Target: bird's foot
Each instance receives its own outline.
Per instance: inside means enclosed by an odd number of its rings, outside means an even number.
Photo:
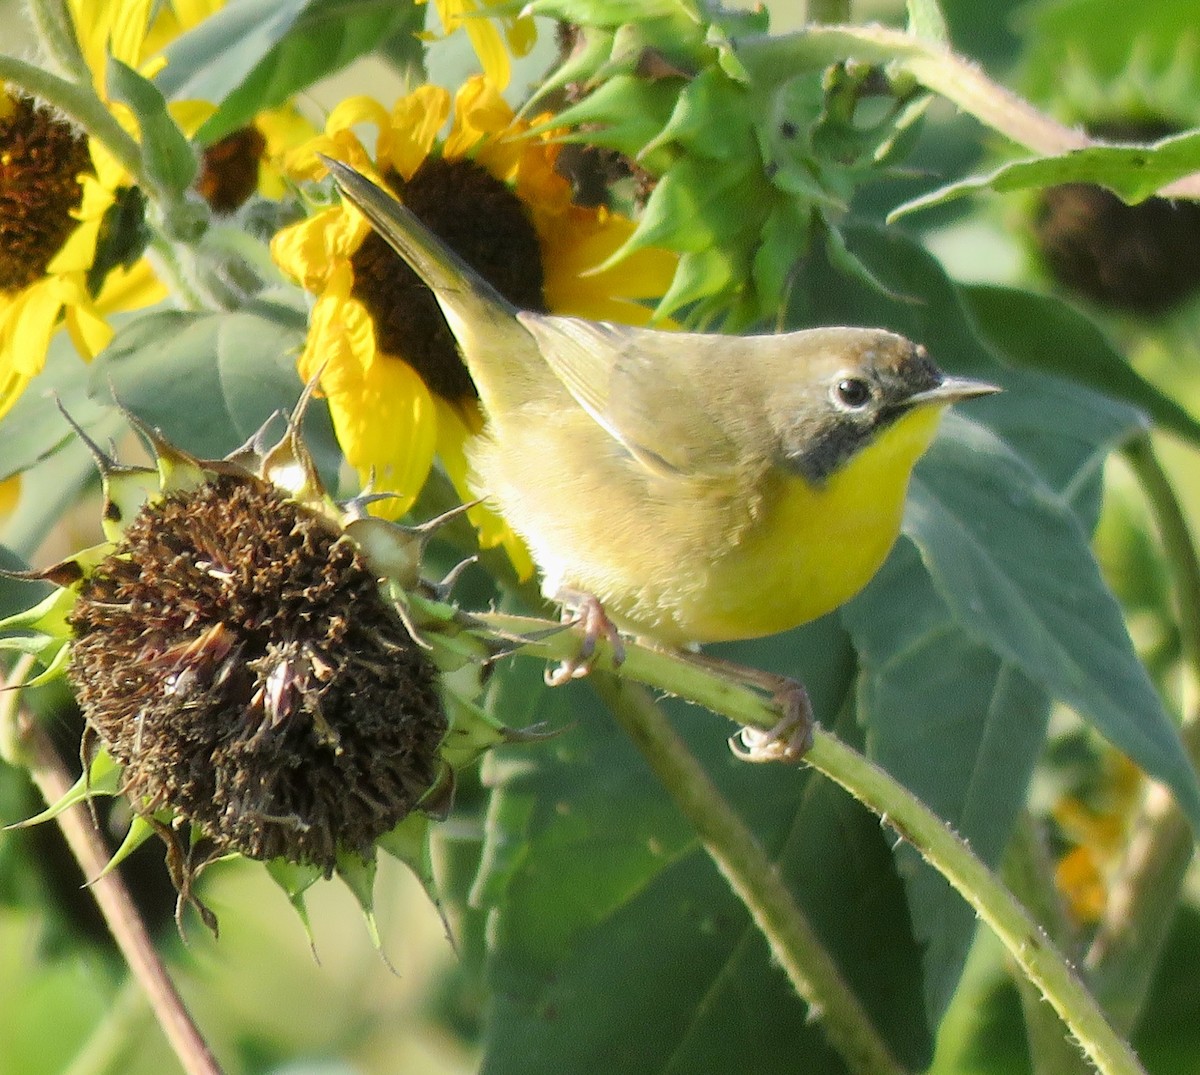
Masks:
[[[730,749],[741,760],[758,763],[779,762],[795,765],[812,747],[815,722],[811,705],[805,688],[797,681],[779,676],[779,685],[773,697],[781,711],[781,718],[769,731],[745,725],[729,739]]]
[[[550,686],[560,686],[572,680],[585,676],[591,671],[597,655],[597,645],[602,637],[609,645],[613,667],[619,666],[625,658],[624,646],[617,629],[604,610],[599,600],[593,594],[571,593],[558,596],[563,602],[563,623],[581,627],[583,636],[578,653],[546,672],[545,681]]]

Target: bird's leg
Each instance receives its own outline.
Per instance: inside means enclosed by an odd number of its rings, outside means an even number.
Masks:
[[[812,707],[806,690],[801,682],[793,678],[743,665],[704,653],[685,651],[681,655],[707,669],[757,690],[769,693],[773,702],[780,710],[780,719],[769,731],[745,725],[729,739],[730,746],[735,755],[744,761],[760,763],[771,762],[797,763],[813,745],[814,718]]]
[[[559,590],[554,599],[562,604],[562,616],[564,624],[577,625],[582,628],[583,636],[578,653],[573,657],[563,660],[556,668],[546,671],[545,682],[551,686],[559,686],[571,680],[586,676],[591,670],[598,641],[603,637],[611,648],[611,657],[614,668],[622,663],[625,655],[624,646],[617,629],[604,610],[600,602],[593,594],[570,590]]]

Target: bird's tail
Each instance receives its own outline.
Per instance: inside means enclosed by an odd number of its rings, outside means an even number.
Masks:
[[[511,332],[526,333],[516,319],[517,309],[437,236],[411,211],[389,192],[381,188],[350,166],[327,157],[322,158],[345,197],[363,213],[375,229],[413,269],[435,295],[459,344],[469,368],[478,382],[480,371],[473,367],[473,343],[483,332],[502,338]]]

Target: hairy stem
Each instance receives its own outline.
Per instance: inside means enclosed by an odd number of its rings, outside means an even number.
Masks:
[[[1070,921],[1054,884],[1052,859],[1041,829],[1027,811],[1018,818],[1004,861],[1003,876],[1012,893],[1023,903],[1056,943],[1074,958],[1079,943],[1078,932]],[[1062,1023],[1044,1001],[1040,993],[1024,976],[1014,975],[1019,992],[1034,1075],[1089,1075],[1092,1069],[1068,1035],[1064,1034]]]
[[[0,55],[0,78],[45,101],[79,124],[87,134],[103,144],[137,185],[148,191],[154,191],[144,172],[140,147],[118,122],[90,86],[70,82],[46,70],[12,56]]]
[[[595,673],[593,685],[643,755],[682,813],[689,819],[711,857],[748,910],[799,994],[820,1017],[830,1042],[852,1071],[864,1075],[894,1075],[903,1071],[792,896],[778,872],[752,832],[723,797],[689,749],[645,689],[603,673]]]
[[[28,8],[40,44],[45,54],[58,66],[58,73],[78,81],[90,78],[90,73],[79,45],[72,20],[64,0],[30,0]]]
[[[1128,1043],[1116,1033],[1093,998],[1048,936],[962,839],[900,783],[826,731],[817,728],[814,744],[805,760],[877,814],[951,883],[1002,941],[1027,978],[1039,988],[1102,1075],[1133,1075],[1144,1072]],[[679,654],[628,643],[621,676],[696,702],[737,722],[769,731],[778,723],[780,713],[768,700]],[[514,652],[555,662],[578,656],[580,641],[578,632],[563,630],[546,621],[494,613],[474,617],[495,629],[536,638]],[[597,665],[612,670],[609,653],[600,653]]]

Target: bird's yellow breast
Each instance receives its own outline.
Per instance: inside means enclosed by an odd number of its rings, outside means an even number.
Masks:
[[[690,604],[672,610],[679,641],[722,641],[762,636],[785,630],[817,618],[852,598],[879,569],[898,536],[911,469],[933,439],[942,408],[931,406],[918,408],[896,421],[818,488],[800,477],[774,470],[757,520],[726,553],[710,565],[705,586]]]

